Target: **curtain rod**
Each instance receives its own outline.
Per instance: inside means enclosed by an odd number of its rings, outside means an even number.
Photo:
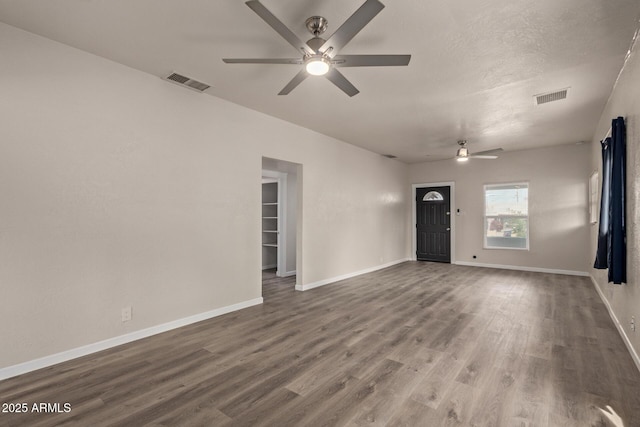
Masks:
[[[602,141],[608,137],[610,137],[612,132],[612,128],[610,126],[607,132],[604,136],[604,137],[599,140]]]

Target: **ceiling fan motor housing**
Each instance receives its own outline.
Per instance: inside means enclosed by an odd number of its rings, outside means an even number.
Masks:
[[[312,49],[317,52],[319,52],[320,47],[325,43],[324,39],[320,37],[315,37],[310,39],[306,42],[308,46]]]

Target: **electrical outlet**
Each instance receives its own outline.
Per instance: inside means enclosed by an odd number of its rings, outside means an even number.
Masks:
[[[126,322],[131,320],[132,318],[132,308],[131,306],[127,306],[127,307],[122,308],[121,313],[122,322]]]

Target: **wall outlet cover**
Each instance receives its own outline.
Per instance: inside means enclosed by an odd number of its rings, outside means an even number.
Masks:
[[[130,306],[122,308],[121,314],[122,322],[126,322],[131,320],[132,318],[132,308],[133,307]]]

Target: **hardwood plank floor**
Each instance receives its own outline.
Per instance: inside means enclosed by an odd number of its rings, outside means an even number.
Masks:
[[[479,268],[445,264],[409,262],[305,292],[294,291],[295,278],[278,279],[266,271],[263,304],[0,382],[0,403],[28,403],[30,413],[0,413],[0,426],[120,425],[125,426],[368,426],[611,426],[598,409],[610,405],[623,419],[626,427],[640,426],[640,375],[588,278]],[[69,413],[31,413],[33,403],[70,403]]]

